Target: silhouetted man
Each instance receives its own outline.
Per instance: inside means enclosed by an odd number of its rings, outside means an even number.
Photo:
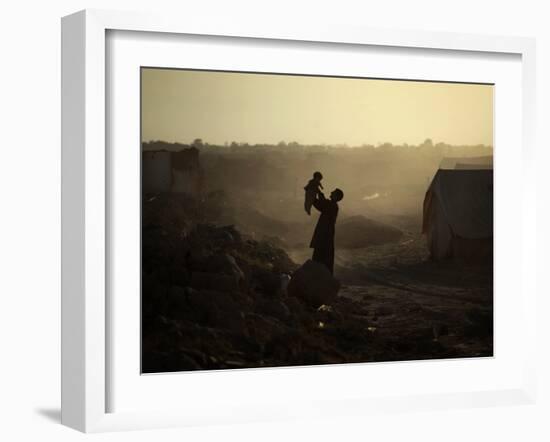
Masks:
[[[309,247],[314,249],[312,259],[314,261],[324,264],[332,274],[334,267],[334,247],[335,225],[338,213],[338,206],[337,202],[342,200],[344,195],[341,189],[335,189],[330,195],[330,199],[326,199],[323,193],[319,192],[313,204],[316,209],[321,212]]]

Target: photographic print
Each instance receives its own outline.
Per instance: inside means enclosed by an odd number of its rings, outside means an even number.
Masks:
[[[142,67],[141,72],[141,359],[142,373],[483,357],[493,356],[493,84],[173,69]]]

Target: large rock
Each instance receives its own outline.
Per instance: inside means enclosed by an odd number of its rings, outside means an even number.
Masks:
[[[338,280],[334,278],[327,268],[322,264],[309,260],[295,271],[288,285],[287,291],[289,296],[293,296],[301,299],[307,304],[316,308],[323,304],[330,305],[337,295],[340,288],[340,284]]]
[[[338,221],[335,240],[336,247],[351,249],[384,244],[398,241],[402,236],[402,231],[392,226],[379,222],[373,220],[360,215],[357,215]]]

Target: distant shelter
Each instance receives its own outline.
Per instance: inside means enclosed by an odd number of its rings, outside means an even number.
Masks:
[[[182,193],[194,197],[198,197],[203,191],[204,172],[199,161],[199,150],[193,147],[177,151],[168,151],[164,150],[154,151],[142,151],[142,191],[144,194],[168,192],[175,193]]]

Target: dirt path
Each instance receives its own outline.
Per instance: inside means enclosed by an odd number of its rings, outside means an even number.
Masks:
[[[339,295],[362,303],[365,319],[384,360],[398,359],[404,355],[416,355],[422,359],[422,353],[444,355],[448,357],[469,357],[492,356],[493,347],[492,269],[466,266],[450,262],[436,263],[429,260],[424,238],[419,233],[407,232],[401,242],[362,249],[337,251],[335,276],[343,283]],[[311,250],[291,250],[291,257],[297,262],[303,262],[310,258]],[[423,347],[418,347],[420,341]]]

